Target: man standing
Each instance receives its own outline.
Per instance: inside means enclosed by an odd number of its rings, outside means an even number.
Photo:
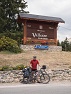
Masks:
[[[32,71],[37,71],[38,66],[39,68],[39,63],[37,59],[36,61],[36,56],[33,56],[33,60],[31,60],[30,64]]]

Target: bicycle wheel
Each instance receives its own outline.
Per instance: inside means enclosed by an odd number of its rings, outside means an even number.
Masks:
[[[24,84],[28,84],[29,83],[29,79],[28,78],[24,78],[23,76],[23,82]]]
[[[49,74],[42,74],[40,77],[40,79],[41,83],[45,84],[49,83],[50,79],[50,78]]]

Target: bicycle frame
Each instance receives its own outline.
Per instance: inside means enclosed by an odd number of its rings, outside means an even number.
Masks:
[[[30,82],[28,83],[35,82],[37,81],[38,83],[40,79],[40,83],[43,83],[42,80],[47,80],[47,84],[50,80],[50,78],[49,74],[47,74],[46,70],[42,68],[41,67],[39,71],[32,71],[29,76],[29,79],[28,77],[26,81],[28,82],[26,83]],[[45,76],[46,76],[46,77],[45,78]]]

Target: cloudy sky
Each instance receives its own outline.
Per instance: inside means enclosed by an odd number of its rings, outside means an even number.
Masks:
[[[27,1],[28,8],[25,10],[27,10],[31,13],[30,14],[42,15],[47,16],[59,17],[61,18],[66,22],[64,23],[60,23],[58,27],[58,39],[61,41],[63,41],[66,37],[71,38],[71,0],[24,0]]]

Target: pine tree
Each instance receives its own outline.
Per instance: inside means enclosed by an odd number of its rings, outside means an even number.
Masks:
[[[71,43],[69,43],[67,38],[67,36],[65,40],[61,42],[62,50],[65,51],[71,51]]]
[[[58,39],[57,44],[57,46],[60,46],[61,45]]]
[[[17,18],[16,20],[18,13],[19,15],[19,11],[20,12],[28,13],[24,10],[27,6],[27,2],[26,2],[23,0],[0,0],[0,32],[6,31],[10,30],[9,31],[15,30],[16,31],[18,29],[17,24]]]

